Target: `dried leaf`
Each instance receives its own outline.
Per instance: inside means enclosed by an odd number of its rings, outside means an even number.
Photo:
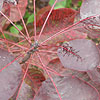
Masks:
[[[31,65],[27,73],[27,77],[25,79],[25,83],[26,83],[30,86],[31,86],[34,91],[36,92],[42,84],[42,83],[45,79],[45,77],[42,72],[43,71],[38,70],[40,69],[34,68],[36,67]],[[23,68],[24,73],[26,69],[24,65]]]

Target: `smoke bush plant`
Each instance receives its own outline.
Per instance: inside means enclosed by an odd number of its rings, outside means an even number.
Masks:
[[[76,19],[77,11],[69,8],[62,8],[54,10],[54,6],[55,6],[57,2],[62,2],[59,0],[55,0],[55,1],[52,7],[45,7],[40,10],[36,16],[35,9],[35,0],[33,0],[34,10],[34,22],[32,28],[34,31],[29,28],[25,24],[23,17],[24,16],[27,4],[27,0],[24,0],[24,6],[23,4],[23,0],[1,0],[0,3],[0,30],[3,37],[4,38],[0,37],[0,100],[100,100],[100,76],[99,67],[100,56],[99,45],[97,46],[95,42],[91,40],[100,38],[100,14],[99,16],[100,9],[99,5],[100,1],[98,0],[84,0],[80,9],[80,22]],[[13,36],[13,40],[8,39],[4,33],[4,26],[9,22],[18,30],[20,34],[15,35],[8,32],[8,36]],[[17,26],[13,22],[18,22],[21,18],[24,28],[24,32],[20,31]],[[14,13],[18,14],[15,17]],[[90,39],[86,38],[89,37]],[[77,20],[77,22],[74,21]]]

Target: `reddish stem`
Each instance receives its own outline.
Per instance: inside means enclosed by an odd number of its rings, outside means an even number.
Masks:
[[[29,68],[29,64],[28,64],[24,75],[22,79],[22,82],[19,88],[18,93],[16,97],[16,100],[18,99],[19,94],[22,87],[22,85],[27,74]]]
[[[53,79],[47,70],[46,67],[42,61],[42,60],[39,54],[37,54],[38,57],[43,67],[48,75],[54,86],[58,95],[60,99],[61,100],[62,100],[61,96],[57,88],[55,83],[54,83]]]
[[[29,49],[23,46],[17,44],[19,43],[15,43],[11,41],[10,41],[0,38],[0,41],[2,41],[12,44],[21,48],[22,49],[28,50],[26,49]],[[12,47],[11,46],[11,48],[12,48]]]
[[[34,31],[35,35],[34,39],[36,42],[36,35],[37,37],[36,30],[36,18],[35,5],[35,0],[34,1],[34,5],[33,3],[34,7]]]
[[[19,8],[19,6],[17,6],[21,19],[25,29],[27,36],[29,40],[30,45],[31,44],[31,40],[26,26],[22,16],[21,12]]]
[[[13,25],[21,34],[29,43],[30,45],[30,41],[29,40],[18,28],[7,16],[0,11],[1,14]]]
[[[45,21],[39,34],[37,41],[39,41],[40,38],[45,26],[49,18],[51,13],[53,12],[51,11],[55,8],[54,7],[56,4],[58,0],[55,0],[55,1],[51,9],[48,14],[48,16],[47,16]]]

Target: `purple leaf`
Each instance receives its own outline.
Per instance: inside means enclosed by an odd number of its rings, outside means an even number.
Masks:
[[[68,45],[65,43],[63,44],[61,49],[60,47],[58,50],[58,55],[60,59],[60,60],[64,67],[80,71],[86,71],[91,70],[99,65],[100,59],[100,55],[98,49],[95,44],[95,43],[90,40],[84,39],[76,39],[78,40],[73,40],[68,43],[69,44],[69,48]],[[69,51],[64,48],[63,47],[64,46],[72,52],[67,52]]]
[[[0,0],[0,11],[1,11],[3,4],[3,0]]]
[[[98,68],[94,68],[94,69],[87,71],[87,73],[91,79],[91,80],[97,84],[100,84],[100,72],[96,69]]]
[[[89,37],[94,38],[99,38],[100,36],[100,16],[97,15],[100,15],[100,0],[94,0],[96,1],[92,0],[84,0],[80,9],[80,15],[81,19],[83,19],[88,18],[86,20],[82,21],[82,23],[80,23],[79,27],[81,24],[83,24],[81,25],[85,27],[82,29],[81,28],[81,32],[83,32],[87,33]],[[79,28],[78,30],[80,30]]]
[[[94,38],[92,39],[99,38],[100,36],[100,15],[98,16],[93,16],[85,19],[79,22],[75,25],[69,29],[69,34],[70,33],[72,32],[73,33],[79,34],[83,34],[83,33],[88,35],[89,37]],[[64,31],[67,32],[68,30]]]
[[[16,92],[17,86],[18,88],[20,81],[21,83],[22,72],[21,67],[17,61],[14,62],[10,65],[6,67],[3,71],[0,72],[0,100],[7,100]],[[0,70],[5,66],[11,62],[14,58],[10,53],[4,50],[0,49]]]
[[[73,79],[70,75],[69,77],[54,77],[53,79],[59,92],[61,96],[62,100],[99,100],[99,95],[96,89],[91,86],[85,82],[84,82],[79,79],[75,77]],[[60,100],[58,95],[50,79],[48,79],[44,82],[43,83],[38,94],[35,98],[34,100]]]
[[[99,15],[100,13],[100,0],[84,0],[80,9],[80,13],[81,19],[84,19],[91,16]]]
[[[35,93],[32,88],[32,86],[31,88],[28,84],[27,85],[24,81],[21,89],[17,100],[33,100],[33,95],[34,97]],[[14,96],[9,99],[11,100],[16,100],[16,96],[18,91],[13,95]]]

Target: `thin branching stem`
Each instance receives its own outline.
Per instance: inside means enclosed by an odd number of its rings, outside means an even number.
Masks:
[[[62,100],[61,96],[57,88],[55,83],[54,83],[53,79],[50,74],[47,70],[46,67],[42,61],[42,60],[39,54],[37,52],[37,55],[42,65],[50,79],[54,86],[58,95],[60,100]]]
[[[0,68],[0,72],[1,72],[10,65],[14,62],[20,58],[18,57],[22,57],[23,55],[24,54],[20,55],[13,60],[1,69]]]
[[[19,6],[17,6],[21,19],[25,29],[27,36],[27,37],[29,40],[29,41],[31,45],[31,40],[26,26],[21,13]]]
[[[16,97],[16,100],[18,100],[18,98],[20,91],[22,87],[22,85],[27,74],[29,68],[29,64],[27,64],[27,68],[26,68],[24,76],[23,76],[21,84],[19,88],[18,93]]]
[[[45,68],[49,71],[47,72],[50,72],[58,76],[63,76],[54,70],[48,67]],[[30,63],[31,65],[36,66],[37,66],[37,64],[35,64],[31,62]],[[38,65],[39,68],[40,68],[44,70],[43,67],[42,67]],[[25,62],[28,63],[30,62]],[[33,59],[33,61],[34,61],[34,60]]]
[[[48,14],[48,15],[42,27],[37,40],[38,42],[40,38],[43,31],[48,20],[54,8],[54,7],[56,4],[58,0],[55,0],[55,1],[49,13]]]
[[[13,45],[14,46],[21,47],[19,48],[27,50],[29,48],[19,45],[17,44],[19,43],[15,43],[11,41],[0,38],[0,41],[5,42],[6,42]],[[10,48],[12,48],[11,46]]]
[[[40,45],[44,44],[57,36],[58,36],[64,33],[65,32],[70,32],[68,31],[74,30],[72,29],[71,28],[73,27],[74,27],[74,26],[79,24],[80,23],[93,17],[92,15],[91,17],[89,17],[80,21],[69,26],[61,30],[47,39],[40,43]],[[76,29],[80,28],[78,27],[76,28],[75,29]],[[88,25],[89,26],[92,24]],[[83,27],[85,27],[84,25]],[[71,29],[71,30],[69,30],[70,29]]]
[[[13,25],[21,34],[28,42],[30,45],[30,41],[29,40],[18,28],[6,15],[0,11],[1,14]]]
[[[37,0],[33,0],[34,10],[34,33],[35,35],[34,39],[36,42],[36,35],[37,37],[36,30],[36,13],[35,8],[36,6],[35,1]]]

